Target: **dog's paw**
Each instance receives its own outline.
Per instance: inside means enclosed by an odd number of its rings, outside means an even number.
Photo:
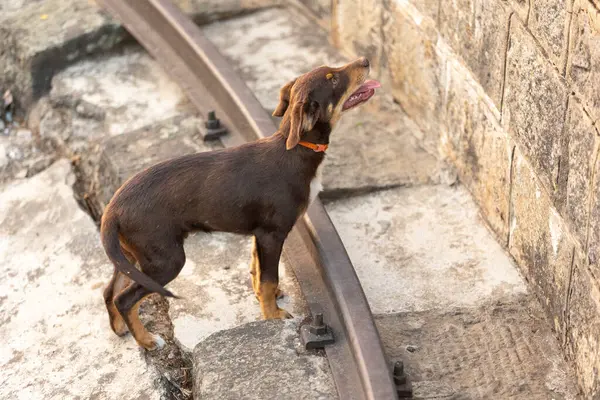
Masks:
[[[264,319],[289,319],[293,318],[293,316],[285,310],[280,308],[277,309],[277,310],[269,314],[264,316]]]
[[[152,343],[151,345],[147,347],[145,346],[147,350],[151,351],[158,350],[162,349],[165,345],[166,343],[165,341],[160,335],[156,334],[151,334],[152,338]]]
[[[112,325],[111,323],[111,327],[113,331],[117,336],[122,337],[126,335],[129,331],[127,325],[121,320],[119,321],[115,321]]]

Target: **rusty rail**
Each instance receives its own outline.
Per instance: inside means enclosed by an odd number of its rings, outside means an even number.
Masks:
[[[323,313],[325,320],[334,332],[335,343],[325,348],[340,399],[392,400],[398,398],[391,371],[366,298],[344,246],[322,203],[317,198],[309,208],[303,220],[299,221],[290,234],[284,248],[284,256],[293,269],[312,313]],[[271,118],[244,83],[231,68],[230,64],[204,36],[199,28],[176,6],[167,0],[97,0],[100,4],[112,13],[180,85],[197,108],[205,114],[210,110],[218,110],[220,119],[229,129],[230,133],[220,138],[225,146],[234,146],[270,135],[277,130]]]

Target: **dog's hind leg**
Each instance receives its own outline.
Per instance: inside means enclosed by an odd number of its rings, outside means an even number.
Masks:
[[[253,261],[256,271],[254,278],[255,284],[253,284],[255,292],[260,304],[262,314],[264,319],[282,319],[293,317],[286,311],[279,308],[276,301],[278,293],[278,285],[279,281],[278,272],[279,263],[283,245],[286,235],[274,232],[265,233],[260,231],[255,234],[255,245],[253,249]]]
[[[112,277],[104,291],[103,295],[109,318],[111,328],[116,335],[121,336],[125,335],[127,333],[128,329],[123,319],[117,309],[114,303],[114,297],[131,284],[131,280],[121,273],[115,268]],[[124,254],[133,265],[136,261],[132,254],[122,248]]]
[[[152,334],[146,330],[139,318],[138,311],[142,300],[153,292],[135,282],[115,296],[115,305],[132,335],[138,344],[148,350],[152,350],[160,348],[164,345],[164,340],[158,335]],[[151,278],[163,286],[167,284],[177,276],[185,264],[185,255],[182,243],[174,243],[170,246],[157,246],[149,244],[139,248],[150,249],[155,249],[154,253],[150,255],[147,259],[140,257],[136,253],[136,257],[140,262],[142,271]]]

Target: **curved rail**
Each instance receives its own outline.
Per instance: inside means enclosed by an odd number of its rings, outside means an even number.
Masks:
[[[323,205],[317,197],[309,208],[303,220],[298,221],[284,245],[284,256],[294,271],[312,314],[321,312],[334,333],[335,343],[325,347],[332,373],[340,399],[394,400],[398,398],[389,364],[363,290],[343,244]],[[204,36],[199,28],[176,6],[167,0],[97,0],[100,4],[111,12],[180,85],[197,108],[205,114],[210,110],[218,110],[220,119],[231,132],[220,138],[225,146],[233,146],[273,134],[276,129],[272,119],[245,84],[232,69],[230,64]]]

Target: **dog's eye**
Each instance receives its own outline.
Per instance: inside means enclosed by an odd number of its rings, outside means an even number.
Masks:
[[[335,86],[338,84],[338,77],[335,75],[333,75],[331,79],[331,81],[334,87]]]

